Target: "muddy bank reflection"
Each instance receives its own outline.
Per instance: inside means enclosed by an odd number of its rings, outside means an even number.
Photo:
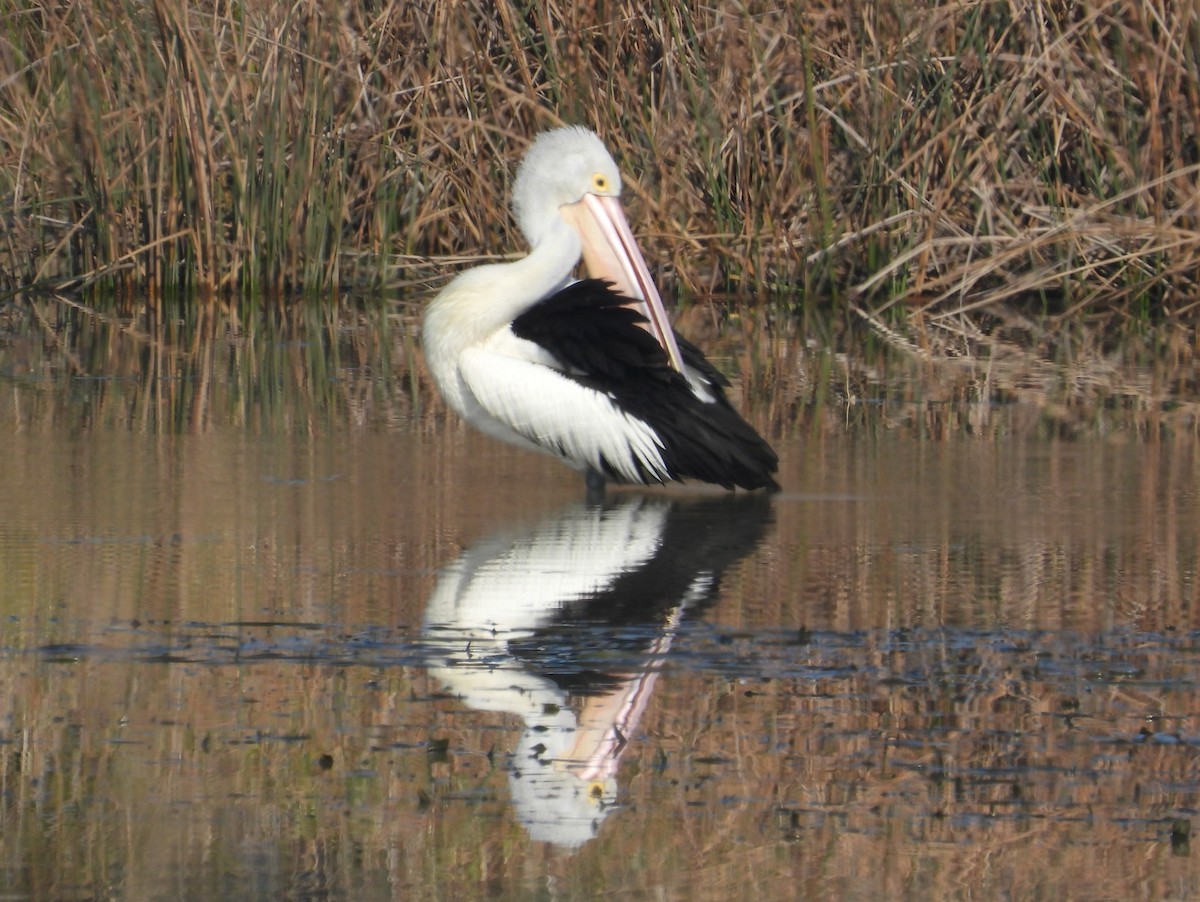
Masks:
[[[533,838],[573,848],[591,839],[618,802],[618,766],[651,697],[661,667],[682,622],[715,600],[724,568],[753,549],[762,536],[770,513],[770,500],[762,495],[684,502],[629,493],[600,504],[579,502],[523,528],[507,529],[474,545],[443,571],[426,610],[424,634],[431,660],[430,673],[473,709],[517,714],[525,725],[506,765],[516,814]]]

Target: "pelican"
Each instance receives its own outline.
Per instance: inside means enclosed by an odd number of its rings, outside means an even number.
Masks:
[[[736,412],[723,392],[728,382],[699,349],[674,332],[620,205],[620,171],[599,138],[586,128],[568,127],[543,133],[534,141],[517,171],[512,200],[514,217],[532,250],[520,260],[471,268],[452,279],[426,309],[422,339],[429,369],[447,405],[483,433],[522,448],[543,452],[584,473],[589,491],[602,490],[607,481],[643,485],[695,479],[731,488],[776,490],[777,454]],[[577,280],[572,276],[582,257],[589,277]]]

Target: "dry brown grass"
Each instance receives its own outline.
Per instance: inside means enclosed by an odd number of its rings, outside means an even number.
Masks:
[[[178,0],[101,0],[86,5],[29,4],[0,13],[0,293],[93,284],[102,296],[202,290],[249,298],[299,289],[315,293],[434,280],[465,259],[519,249],[505,206],[512,164],[535,131],[569,121],[597,128],[629,174],[630,205],[663,281],[690,291],[737,290],[853,309],[883,329],[915,321],[927,341],[1005,309],[1194,320],[1200,234],[1197,226],[1200,23],[1194,4],[1144,0],[1073,4],[1011,0],[962,4],[887,2],[860,8],[831,3],[725,3],[693,9],[660,2],[609,2],[586,9],[552,0],[522,10],[474,1],[459,4],[268,2],[191,7]]]

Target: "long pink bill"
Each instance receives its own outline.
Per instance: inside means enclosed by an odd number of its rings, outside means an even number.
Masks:
[[[652,280],[647,266],[625,217],[617,197],[587,194],[579,203],[563,209],[578,228],[582,237],[584,261],[589,276],[612,282],[621,293],[641,301],[652,332],[666,353],[672,367],[679,372],[683,371],[682,357],[661,298]]]

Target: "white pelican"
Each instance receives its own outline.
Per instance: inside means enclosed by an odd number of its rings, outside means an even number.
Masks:
[[[518,446],[547,453],[586,474],[588,490],[602,489],[606,480],[643,485],[690,478],[732,487],[775,489],[776,453],[735,411],[722,390],[728,383],[696,347],[674,333],[618,201],[622,182],[616,165],[598,137],[586,128],[570,127],[543,133],[533,143],[515,176],[512,211],[532,250],[516,262],[480,266],[461,273],[440,292],[424,314],[423,341],[428,366],[447,404],[482,432]],[[590,279],[574,280],[573,273],[582,256]]]

